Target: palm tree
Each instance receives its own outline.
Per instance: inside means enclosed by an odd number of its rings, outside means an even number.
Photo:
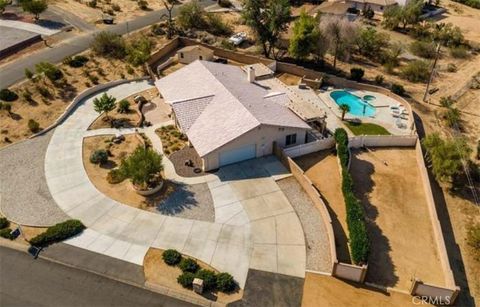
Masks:
[[[350,111],[350,106],[346,104],[341,104],[339,107],[342,112],[342,116],[341,119],[343,122],[346,113]]]

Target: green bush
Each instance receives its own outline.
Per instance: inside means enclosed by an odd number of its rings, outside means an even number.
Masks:
[[[198,271],[199,267],[196,260],[189,258],[184,258],[180,261],[179,266],[179,268],[184,272],[188,272],[195,273]]]
[[[369,251],[369,244],[365,221],[365,215],[363,207],[360,201],[355,196],[353,192],[354,188],[353,180],[348,170],[349,155],[348,148],[348,135],[344,129],[340,128],[335,130],[334,136],[337,146],[337,154],[339,158],[342,169],[342,191],[345,201],[347,220],[347,225],[349,233],[349,241],[352,259],[355,264],[363,264],[367,263]]]
[[[476,256],[477,260],[480,260],[480,224],[479,224],[469,227],[469,229],[467,235],[467,242],[473,249]]]
[[[8,89],[3,89],[1,90],[0,91],[0,100],[1,100],[5,101],[10,102],[14,101],[18,99],[18,95],[14,92]]]
[[[431,42],[419,41],[414,41],[410,46],[410,50],[414,55],[425,58],[430,59],[434,58],[436,53],[436,48],[435,44]]]
[[[37,64],[36,63],[35,67],[37,74],[41,75],[45,75],[48,79],[52,81],[56,81],[62,78],[63,74],[61,70],[55,65],[48,62],[41,62]]]
[[[15,239],[14,238],[11,234],[12,229],[8,228],[5,228],[0,230],[0,237],[11,240]]]
[[[403,86],[404,85],[402,85],[395,83],[391,85],[391,91],[395,94],[400,95],[398,96],[403,96],[405,94],[405,90]]]
[[[2,229],[8,227],[10,224],[8,220],[4,217],[1,217],[0,220],[0,229]]]
[[[145,0],[140,0],[136,3],[138,3],[138,7],[142,10],[148,10],[148,2]]]
[[[168,249],[163,252],[162,257],[165,263],[172,266],[177,265],[182,259],[182,255],[177,251],[173,249]]]
[[[117,109],[119,113],[128,113],[130,109],[130,102],[128,100],[124,99],[118,103],[118,109]]]
[[[107,182],[111,184],[117,184],[124,181],[126,178],[122,172],[118,169],[114,169],[110,171],[109,172],[107,175]]]
[[[36,88],[40,95],[45,98],[49,98],[51,95],[51,93],[45,86],[37,85]]]
[[[143,64],[149,59],[151,52],[153,48],[153,41],[146,37],[142,36],[134,41],[128,46],[126,50],[127,54],[127,61],[133,65],[136,66]]]
[[[71,56],[67,57],[63,60],[63,63],[70,66],[70,67],[77,68],[82,67],[87,63],[89,59],[87,57],[80,55],[72,57]]]
[[[149,186],[149,184],[154,183],[155,185],[155,177],[163,170],[162,155],[159,154],[154,150],[150,148],[145,148],[139,145],[129,157],[122,161],[120,168],[123,174],[132,181],[134,185],[145,188]]]
[[[222,18],[218,15],[214,13],[209,13],[207,14],[206,15],[206,23],[207,25],[205,29],[207,31],[214,35],[221,36],[226,36],[231,35],[233,31],[231,25],[228,23],[224,22]]]
[[[106,150],[102,149],[98,149],[93,152],[90,157],[90,162],[94,164],[103,164],[107,162],[108,160],[108,154]]]
[[[29,119],[28,123],[28,127],[31,132],[35,133],[39,131],[40,129],[40,124],[36,121],[33,119]]]
[[[463,59],[468,57],[468,53],[466,48],[462,46],[457,46],[459,47],[454,47],[450,48],[450,55],[455,58],[459,58]]]
[[[401,76],[411,82],[427,82],[429,78],[430,72],[430,66],[428,62],[421,60],[416,60],[409,63],[401,69]]]
[[[193,273],[189,272],[183,272],[182,274],[177,277],[177,282],[183,286],[185,288],[191,288],[194,280],[195,276]]]
[[[215,288],[216,284],[216,275],[214,271],[209,270],[205,269],[200,269],[195,275],[195,277],[203,280],[203,286],[205,291],[207,291]]]
[[[126,45],[125,41],[122,36],[111,32],[103,31],[96,35],[95,34],[94,40],[91,46],[92,50],[96,53],[105,57],[107,57],[119,59],[123,59],[126,55]]]
[[[230,292],[234,290],[236,286],[236,284],[233,277],[228,273],[224,272],[218,274],[216,280],[216,286],[219,291],[226,292]]]
[[[361,68],[351,68],[350,73],[351,76],[350,76],[352,80],[359,82],[361,81],[364,75],[364,70]]]
[[[34,73],[29,69],[27,67],[24,72],[25,72],[25,77],[29,79],[32,79],[34,77]]]
[[[67,221],[48,227],[46,231],[38,235],[30,240],[30,244],[35,246],[42,247],[67,239],[80,233],[86,228],[79,220],[67,220]]]

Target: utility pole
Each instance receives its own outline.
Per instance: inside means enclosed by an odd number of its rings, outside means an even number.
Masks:
[[[423,100],[425,103],[427,100],[427,98],[430,85],[433,79],[433,77],[435,69],[440,53],[441,44],[440,41],[437,45],[435,58],[429,78],[424,95]]]

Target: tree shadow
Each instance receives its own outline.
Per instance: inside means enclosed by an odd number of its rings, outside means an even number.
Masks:
[[[335,244],[337,256],[337,260],[344,263],[352,263],[349,250],[348,243],[347,229],[344,229],[341,224],[335,211],[331,208],[330,203],[326,199],[322,197],[322,199],[326,206],[330,216],[332,223],[332,227],[334,232],[335,240]]]
[[[197,201],[195,193],[189,189],[189,186],[184,184],[178,183],[174,183],[169,181],[164,184],[169,185],[175,189],[166,198],[162,199],[155,203],[156,208],[159,213],[166,215],[175,215],[192,208],[198,206],[199,202]],[[165,187],[168,189],[168,186]]]
[[[395,266],[390,255],[391,247],[389,240],[383,233],[381,227],[377,224],[376,220],[379,214],[378,208],[370,202],[370,195],[373,191],[375,184],[372,177],[375,172],[375,168],[373,164],[367,161],[359,159],[354,151],[352,154],[352,167],[351,172],[354,182],[354,190],[355,194],[359,199],[364,207],[366,218],[366,223],[370,245],[370,253],[368,259],[368,268],[366,280],[370,282],[388,287],[393,287],[398,283],[399,278],[395,273]]]
[[[118,165],[115,161],[109,160],[105,163],[100,164],[100,166],[101,168],[110,170],[116,168]]]
[[[10,118],[11,118],[16,121],[18,121],[24,118],[19,114],[13,112],[9,112],[9,114]]]

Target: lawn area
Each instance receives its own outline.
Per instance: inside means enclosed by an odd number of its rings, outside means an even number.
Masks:
[[[361,123],[345,122],[345,124],[351,132],[355,135],[390,135],[391,133],[389,132],[383,127],[376,124],[370,123]]]

